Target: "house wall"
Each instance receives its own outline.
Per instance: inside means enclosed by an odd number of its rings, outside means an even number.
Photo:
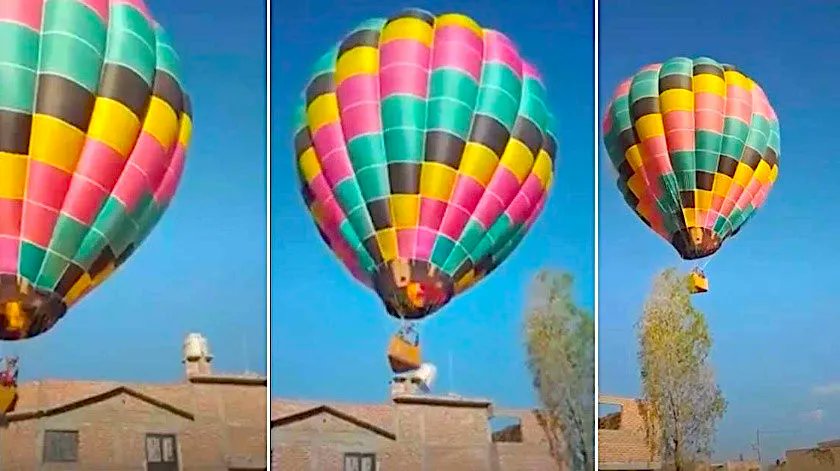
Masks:
[[[499,464],[499,471],[558,470],[551,453],[548,440],[533,411],[513,410],[496,409],[493,414],[497,416],[515,417],[519,419],[522,433],[522,443],[495,443],[496,453]],[[564,467],[561,471],[567,471]]]
[[[0,469],[28,471],[39,469],[54,471],[64,470],[105,469],[144,470],[145,456],[145,433],[171,433],[180,436],[189,420],[130,396],[120,395],[89,406],[52,417],[11,423],[7,428],[0,429]],[[79,432],[78,462],[70,464],[49,463],[41,467],[44,434],[45,430],[73,430]]]
[[[394,442],[387,438],[328,414],[321,414],[280,427],[275,427],[271,433],[273,469],[296,471],[326,471],[343,471],[343,453],[354,452],[375,453],[383,469],[393,469],[391,459],[392,452],[389,445]]]
[[[786,461],[785,465],[779,469],[801,471],[836,471],[840,470],[840,447],[833,447],[831,448],[824,448],[816,452],[813,450],[788,450],[785,455]]]
[[[397,430],[397,441],[409,450],[413,450],[421,456],[426,469],[454,470],[459,469],[493,469],[492,443],[490,437],[488,407],[459,407],[423,404],[396,404]]]
[[[184,433],[184,470],[188,471],[192,467],[197,470],[212,466],[225,465],[229,467],[265,467],[266,434],[265,429],[266,393],[265,386],[259,386],[224,384],[192,384],[184,390],[189,394],[190,405],[185,408],[195,415],[195,421]]]
[[[601,396],[598,404],[606,404],[617,405],[621,407],[621,423],[618,430],[598,429],[599,441],[599,469],[625,470],[636,469],[659,469],[659,457],[651,455],[651,451],[646,441],[645,422],[636,399],[607,396]]]
[[[281,426],[273,427],[271,432],[272,454],[272,469],[287,471],[343,471],[343,454],[349,452],[375,452],[381,470],[420,471],[536,471],[557,469],[549,453],[547,441],[533,414],[527,411],[504,411],[504,415],[520,417],[523,431],[523,443],[492,443],[489,423],[490,409],[486,407],[399,403],[393,405],[393,427],[388,427],[397,437],[393,440],[325,413]],[[365,421],[364,415],[359,413],[358,418]]]
[[[231,467],[260,469],[265,467],[265,386],[230,384],[184,384],[168,386],[137,386],[138,391],[194,415],[193,421],[127,394],[122,394],[50,417],[13,422],[0,426],[0,468],[4,471],[109,469],[130,470],[145,470],[145,433],[171,433],[177,436],[182,471],[199,470],[225,470]],[[79,463],[64,465],[51,464],[41,467],[44,430],[79,430]]]

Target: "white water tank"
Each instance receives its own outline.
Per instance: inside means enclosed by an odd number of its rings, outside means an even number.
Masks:
[[[190,333],[185,337],[183,348],[183,354],[185,361],[197,361],[201,359],[205,356],[206,340],[201,334],[195,333]]]
[[[431,389],[431,386],[436,377],[437,371],[436,367],[430,363],[423,363],[416,371],[413,375],[421,384],[421,388],[427,392]]]
[[[200,340],[201,350],[203,356],[206,361],[211,361],[213,357],[210,351],[209,346],[208,340],[204,336],[200,336]]]

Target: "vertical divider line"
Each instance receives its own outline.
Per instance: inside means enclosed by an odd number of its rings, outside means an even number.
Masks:
[[[266,185],[265,189],[266,207],[265,249],[266,253],[265,275],[266,281],[266,325],[265,343],[266,361],[266,396],[265,445],[266,469],[272,469],[271,424],[271,280],[271,148],[271,16],[271,0],[265,0],[265,78],[266,82],[265,87],[266,102],[265,113],[265,125]]]
[[[593,180],[594,193],[593,216],[594,230],[593,234],[594,244],[594,285],[593,303],[594,307],[593,317],[594,321],[594,398],[593,405],[594,411],[593,415],[594,439],[594,465],[597,470],[599,457],[599,440],[597,423],[598,419],[599,375],[599,216],[600,212],[599,199],[599,134],[600,130],[599,121],[599,0],[593,0],[593,85]]]

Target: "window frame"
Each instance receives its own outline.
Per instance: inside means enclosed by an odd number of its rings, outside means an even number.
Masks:
[[[510,415],[504,414],[491,416],[488,420],[490,435],[490,441],[493,443],[510,443],[519,444],[524,443],[523,424],[523,417],[516,415]],[[507,425],[503,425],[496,423],[500,421],[511,421]]]
[[[42,454],[41,459],[42,463],[79,463],[79,452],[80,436],[78,430],[62,429],[48,429],[44,431],[43,439]],[[68,436],[72,437],[73,449],[73,458],[68,459],[60,458],[56,458],[49,453],[48,452],[50,442],[47,437],[52,434],[55,434],[64,437]]]
[[[173,433],[159,433],[146,433],[144,441],[145,461],[148,464],[173,464],[180,467],[180,458],[178,450],[178,441],[177,434]],[[160,461],[150,461],[149,448],[149,439],[157,437],[160,456]],[[174,461],[165,461],[164,454],[164,446],[163,444],[165,439],[171,439],[173,447],[173,455]]]
[[[600,410],[597,417],[597,431],[605,430],[606,431],[612,431],[621,430],[624,419],[624,404],[612,402],[600,401],[597,404],[599,408],[602,406],[616,408],[618,409],[612,412],[608,412],[601,416]],[[618,417],[615,419],[616,423],[614,426],[602,427],[603,420],[611,416]]]
[[[358,464],[358,470],[362,471],[362,463],[365,458],[370,458],[372,463],[372,471],[377,471],[377,458],[376,453],[372,452],[347,452],[343,454],[343,470],[347,471],[347,458],[355,459]]]

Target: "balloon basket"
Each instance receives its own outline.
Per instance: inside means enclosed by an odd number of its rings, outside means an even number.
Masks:
[[[692,294],[698,294],[707,292],[709,288],[709,283],[707,277],[704,275],[695,271],[689,274],[690,290]]]
[[[5,414],[13,411],[17,400],[17,387],[14,385],[0,385],[0,414]]]
[[[410,342],[401,335],[397,334],[392,337],[388,347],[387,355],[390,366],[392,370],[395,374],[399,374],[414,370],[420,367],[421,363],[421,350],[419,344]]]

